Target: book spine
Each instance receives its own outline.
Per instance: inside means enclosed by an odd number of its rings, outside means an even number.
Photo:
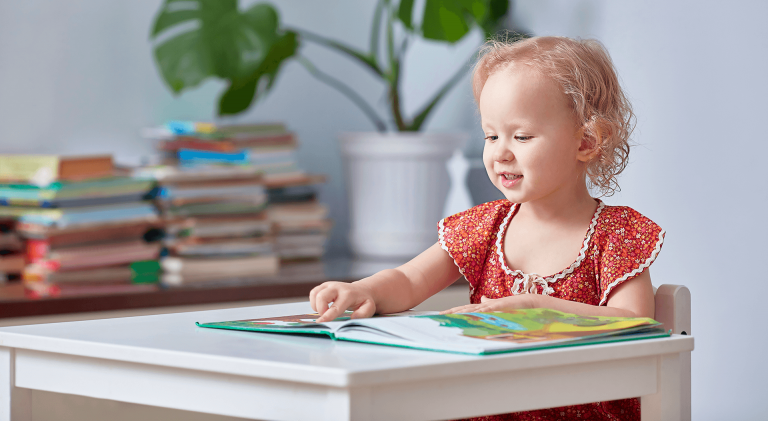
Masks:
[[[29,263],[34,263],[47,258],[50,252],[50,243],[48,240],[32,239],[28,239],[26,243],[26,261]]]
[[[260,136],[246,136],[234,139],[230,139],[236,147],[271,147],[269,146],[297,147],[298,143],[294,134],[292,132],[283,134]]]
[[[0,155],[0,180],[7,181],[35,182],[33,184],[46,185],[55,180],[59,173],[59,167],[60,161],[58,157],[54,155]]]
[[[160,148],[166,151],[178,151],[182,149],[186,149],[216,152],[233,152],[237,150],[231,142],[225,141],[207,141],[199,140],[201,141],[189,140],[172,140],[161,143]]]
[[[59,166],[58,178],[69,180],[77,180],[98,177],[107,177],[112,175],[114,171],[114,166],[112,156],[108,155],[98,156],[76,158],[64,158],[60,159]]]
[[[181,163],[188,162],[210,162],[233,163],[249,163],[249,154],[247,150],[243,150],[233,153],[217,152],[205,151],[190,149],[180,149],[177,155],[178,159]]]

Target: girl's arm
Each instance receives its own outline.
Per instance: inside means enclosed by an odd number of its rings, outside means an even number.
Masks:
[[[352,283],[334,282],[326,282],[310,291],[310,303],[313,309],[322,316],[316,320],[320,322],[333,320],[348,309],[354,310],[352,318],[369,317],[376,313],[380,314],[398,312],[410,309],[454,282],[461,276],[458,269],[449,255],[437,243],[407,263],[397,268],[380,271],[374,275]]]
[[[649,271],[647,268],[642,274],[620,285],[613,290],[605,306],[597,306],[546,296],[534,294],[525,294],[495,299],[482,298],[482,303],[458,307],[445,311],[444,313],[482,312],[501,311],[522,308],[547,308],[569,313],[587,316],[645,317],[653,318],[655,311],[655,300]]]

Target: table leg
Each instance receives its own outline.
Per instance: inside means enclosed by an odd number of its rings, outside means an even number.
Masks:
[[[337,389],[333,388],[327,391],[326,409],[325,414],[319,419],[331,420],[368,421],[374,420],[371,407],[371,392],[369,388],[365,387],[357,387],[350,389],[345,389],[341,388]]]
[[[0,347],[0,421],[31,421],[31,390],[15,387],[15,349],[6,347]]]
[[[681,373],[682,363],[680,354],[666,354],[658,357],[657,368],[657,389],[655,394],[641,397],[641,417],[642,421],[680,421],[682,416],[681,393]]]

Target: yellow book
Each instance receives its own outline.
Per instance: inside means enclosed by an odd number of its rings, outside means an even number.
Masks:
[[[78,156],[66,157],[54,155],[0,155],[0,182],[18,182],[29,183],[44,187],[57,180],[63,179],[68,180],[78,180],[90,178],[103,177],[112,175],[114,171],[112,157],[108,155]]]

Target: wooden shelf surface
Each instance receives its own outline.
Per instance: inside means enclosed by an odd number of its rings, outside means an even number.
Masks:
[[[299,297],[307,297],[312,288],[326,281],[352,282],[370,275],[380,270],[397,266],[403,262],[389,262],[367,261],[348,258],[339,258],[313,262],[306,262],[284,265],[277,276],[246,278],[179,287],[158,288],[156,291],[123,293],[79,295],[32,299],[24,296],[22,285],[17,283],[0,286],[0,319],[9,318],[120,310],[235,302],[242,301]]]

